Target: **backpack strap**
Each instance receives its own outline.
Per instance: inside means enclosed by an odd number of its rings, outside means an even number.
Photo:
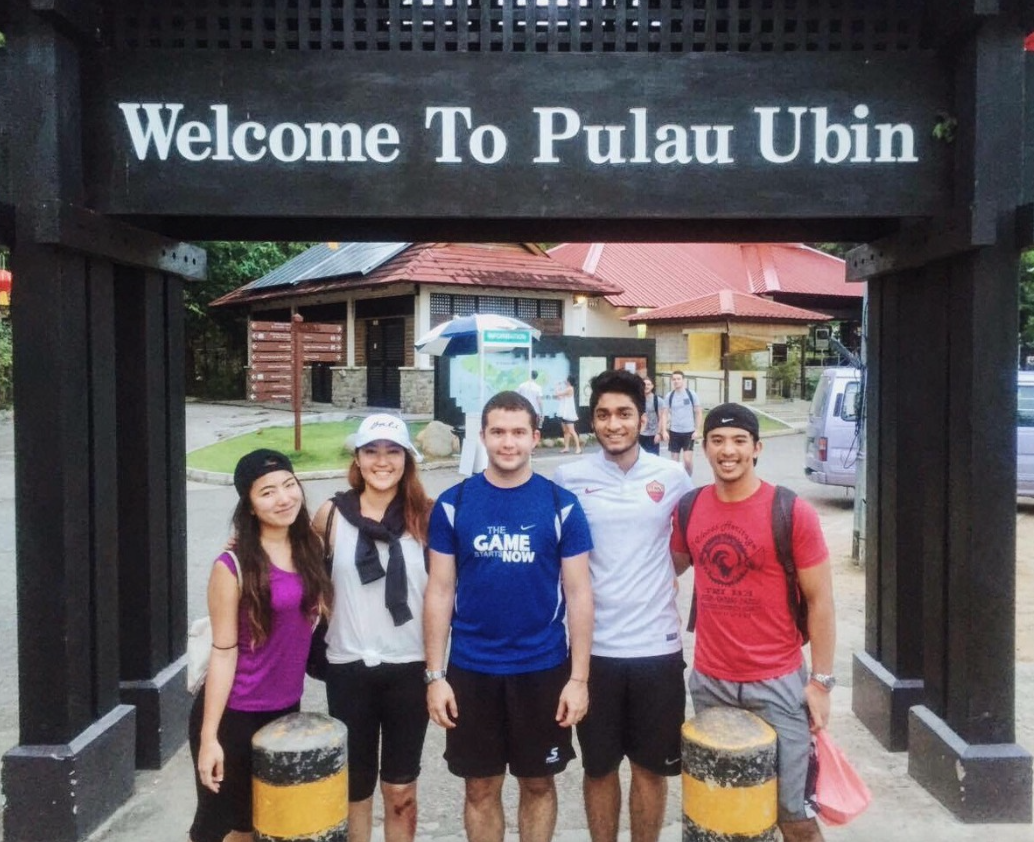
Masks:
[[[808,642],[807,613],[807,603],[800,593],[793,553],[793,509],[797,495],[791,489],[776,485],[772,508],[772,524],[773,536],[777,557],[784,572],[787,588],[787,597],[790,614],[802,635],[804,642]]]
[[[679,501],[676,511],[676,527],[685,540],[688,524],[693,508],[701,490],[699,486],[688,491]],[[695,630],[696,616],[696,594],[694,589],[692,596],[687,630],[691,631]],[[690,566],[694,563],[690,555]]]

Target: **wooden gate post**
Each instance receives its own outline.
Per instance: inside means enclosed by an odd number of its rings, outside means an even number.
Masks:
[[[849,273],[870,279],[869,410],[866,447],[868,511],[866,653],[855,658],[853,709],[888,748],[909,751],[909,773],[961,819],[970,822],[1031,822],[1032,756],[1015,742],[1015,645],[1016,340],[1018,248],[1016,208],[1021,199],[1024,55],[1019,47],[1023,32],[1019,16],[1004,11],[980,21],[968,42],[956,48],[957,205],[951,216],[849,254]]]

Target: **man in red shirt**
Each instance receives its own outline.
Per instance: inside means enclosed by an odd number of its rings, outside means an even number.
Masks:
[[[709,412],[704,423],[704,452],[714,472],[715,483],[700,490],[684,534],[676,527],[672,536],[672,550],[677,570],[692,562],[697,609],[694,666],[687,684],[696,710],[722,705],[748,709],[770,723],[778,738],[779,826],[786,842],[810,842],[823,839],[807,789],[812,732],[825,727],[829,720],[835,633],[831,569],[816,510],[798,497],[792,511],[792,550],[800,592],[807,605],[812,664],[810,674],[801,651],[803,640],[788,605],[786,576],[777,555],[773,536],[772,509],[775,487],[756,476],[755,465],[762,448],[756,415],[739,404],[722,404]]]

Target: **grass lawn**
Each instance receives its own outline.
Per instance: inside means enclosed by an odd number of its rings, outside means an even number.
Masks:
[[[356,431],[362,419],[356,418],[343,421],[303,424],[301,435],[302,451],[295,453],[294,449],[294,426],[269,427],[250,433],[224,440],[187,454],[187,467],[208,471],[232,474],[239,458],[254,449],[265,448],[281,451],[291,458],[296,471],[303,472],[339,469],[344,473],[351,463],[352,453],[344,447],[345,438]],[[415,437],[427,423],[409,423],[410,434]]]
[[[767,433],[782,431],[789,429],[789,425],[760,413],[754,413],[758,420],[759,424],[759,428],[762,438]]]

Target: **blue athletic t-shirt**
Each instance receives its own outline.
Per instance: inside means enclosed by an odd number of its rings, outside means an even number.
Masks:
[[[499,489],[478,473],[465,482],[457,513],[458,484],[441,494],[430,517],[428,547],[438,552],[456,557],[456,593],[452,627],[450,662],[464,669],[493,674],[516,674],[554,668],[567,658],[567,641],[564,626],[565,604],[561,582],[561,560],[593,549],[585,514],[575,496],[536,473],[520,487]]]

